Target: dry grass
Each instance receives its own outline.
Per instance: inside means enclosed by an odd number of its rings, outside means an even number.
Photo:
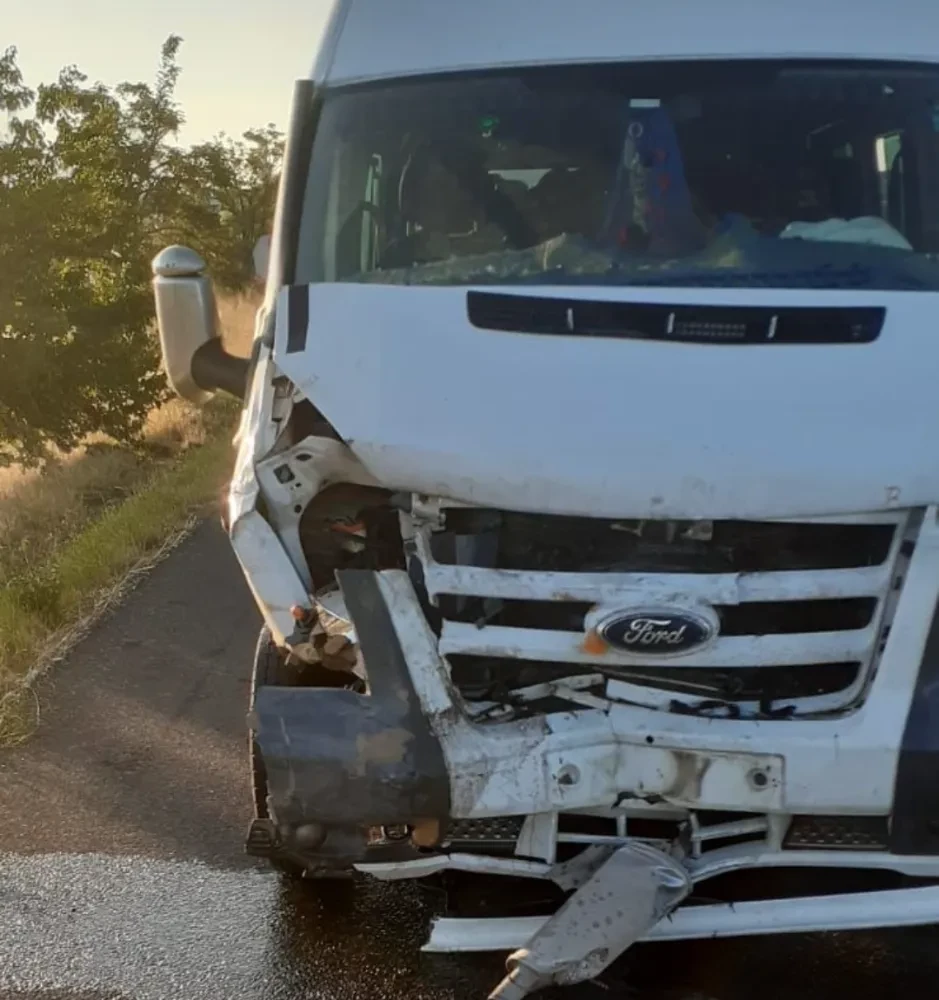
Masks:
[[[0,745],[22,741],[33,731],[38,720],[38,703],[32,693],[33,682],[60,658],[101,614],[113,607],[128,588],[180,541],[203,514],[212,508],[230,469],[233,454],[228,434],[211,437],[203,447],[192,449],[176,461],[161,463],[128,499],[112,507],[57,549],[29,573],[0,587]]]
[[[14,469],[0,471],[0,581],[6,582],[31,571],[105,511],[134,493],[158,465],[170,461],[190,448],[204,443],[212,428],[213,416],[179,400],[173,400],[150,415],[140,447],[121,446],[105,438],[92,440],[70,454],[53,456],[41,472]]]
[[[241,357],[249,357],[254,333],[255,316],[259,305],[258,294],[243,294],[243,295],[223,297],[219,302],[219,311],[223,341],[227,350],[231,353]]]
[[[90,439],[69,455],[53,454],[41,472],[16,468],[0,470],[0,743],[24,735],[23,707],[33,704],[28,684],[22,682],[58,656],[84,622],[112,603],[128,574],[138,572],[207,504],[215,501],[230,469],[236,406],[217,401],[201,409],[174,399],[149,415],[141,443],[134,447],[120,445],[104,437]],[[250,353],[256,298],[224,299],[220,304],[227,349],[245,356]]]

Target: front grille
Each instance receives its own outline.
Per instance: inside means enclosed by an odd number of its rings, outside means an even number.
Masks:
[[[508,816],[478,819],[465,819],[451,820],[446,832],[445,843],[452,846],[463,845],[499,844],[508,843],[514,846],[520,833],[525,818]]]
[[[862,629],[871,624],[877,609],[877,601],[873,597],[835,600],[809,600],[785,602],[751,602],[739,605],[714,605],[721,619],[721,635],[728,636],[822,632]],[[548,602],[532,600],[501,600],[498,605],[488,604],[486,598],[459,598],[443,595],[440,600],[441,612],[450,620],[482,626],[493,625],[550,630],[560,628],[582,631],[592,605],[585,602]]]
[[[886,817],[802,816],[796,816],[792,819],[783,844],[788,849],[828,849],[851,850],[885,850],[888,842],[888,826]]]
[[[734,715],[742,703],[761,702],[761,715],[772,716],[791,714],[787,699],[804,699],[836,694],[850,688],[858,679],[862,663],[854,662],[808,664],[795,667],[772,665],[754,667],[720,668],[625,666],[603,666],[603,679],[593,687],[605,689],[608,679],[636,685],[650,685],[664,693],[693,696],[703,701],[727,703]],[[453,654],[449,658],[453,680],[466,697],[487,702],[512,702],[512,691],[544,683],[554,683],[564,678],[597,676],[593,665],[565,664],[525,660],[508,663],[506,658]],[[687,706],[679,699],[668,707],[681,713]],[[551,699],[546,697],[535,704],[541,709]]]
[[[415,507],[415,572],[439,613],[439,645],[466,699],[519,714],[554,710],[567,697],[587,708],[606,701],[623,701],[665,711],[743,718],[772,718],[826,714],[847,710],[860,702],[881,651],[910,556],[918,514],[901,510],[848,518],[795,521],[647,521],[566,517],[453,506],[425,515]],[[651,606],[702,606],[720,622],[717,639],[682,657],[639,657],[597,641],[590,622],[598,613]]]
[[[748,573],[860,567],[880,564],[887,558],[899,517],[888,516],[874,523],[711,521],[656,521],[629,519],[601,519],[482,510],[471,508],[451,508],[445,514],[445,530],[432,535],[433,558],[442,564],[463,563],[461,543],[470,538],[495,552],[489,561],[497,569],[572,572],[606,571],[720,573]]]

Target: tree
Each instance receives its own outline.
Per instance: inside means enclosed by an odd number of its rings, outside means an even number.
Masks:
[[[4,56],[5,106],[12,111],[8,136],[0,149],[3,177],[0,325],[0,431],[7,457],[25,460],[40,458],[47,440],[67,449],[95,429],[122,439],[134,437],[148,411],[165,392],[150,326],[152,313],[148,261],[155,249],[158,221],[169,209],[172,167],[177,155],[166,142],[183,121],[174,99],[179,39],[173,36],[164,44],[155,85],[125,83],[112,93],[100,84],[88,86],[84,75],[72,66],[62,71],[56,83],[40,87],[35,97],[23,88],[12,49]],[[20,117],[29,108],[33,118]]]
[[[91,431],[103,431],[120,440],[133,440],[147,413],[166,394],[152,328],[151,259],[160,248],[172,242],[190,242],[211,260],[224,287],[237,288],[250,278],[251,247],[270,224],[282,138],[272,126],[245,134],[243,142],[222,138],[185,151],[172,142],[184,118],[175,98],[180,39],[173,35],[164,43],[154,83],[124,83],[112,89],[92,83],[75,67],[64,68],[56,82],[33,91],[25,86],[12,48],[0,57],[0,113],[7,113],[7,131],[0,133],[0,461],[38,461],[49,443],[69,449]]]
[[[189,152],[187,165],[181,173],[185,178],[185,188],[180,206],[180,242],[192,242],[208,260],[214,279],[225,289],[239,289],[250,282],[254,272],[252,252],[259,238],[270,232],[283,149],[283,135],[270,123],[267,127],[246,131],[241,140],[236,141],[222,135],[211,142],[195,146]]]

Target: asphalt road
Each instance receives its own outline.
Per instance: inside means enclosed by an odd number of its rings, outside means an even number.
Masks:
[[[0,751],[0,1000],[413,1000],[482,1000],[501,975],[501,957],[422,957],[418,951],[436,898],[409,886],[362,885],[343,901],[306,886],[288,884],[241,854],[249,808],[245,769],[245,716],[251,654],[259,620],[223,535],[214,524],[206,524],[76,650],[41,691],[44,712],[40,734],[25,749]],[[604,983],[552,994],[575,1000],[605,995],[636,1000],[875,1000],[895,994],[910,1000],[935,996],[939,970],[939,928],[916,931],[644,946],[627,956]]]

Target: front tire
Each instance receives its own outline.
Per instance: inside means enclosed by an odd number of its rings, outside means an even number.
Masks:
[[[361,692],[362,681],[354,674],[343,675],[336,671],[303,664],[291,665],[275,644],[266,625],[261,630],[256,648],[250,698],[250,709],[253,714],[257,690],[265,686],[310,687],[344,687]],[[317,864],[316,856],[310,856],[307,865],[293,853],[278,853],[276,849],[265,855],[273,868],[289,878],[311,880],[332,886],[351,885],[354,873],[354,868]],[[269,821],[271,817],[268,802],[268,783],[266,770],[255,732],[249,729],[249,763],[255,820]]]
[[[255,653],[250,699],[250,711],[254,711],[256,694],[261,686],[293,686],[299,682],[298,671],[289,665],[274,643],[269,630],[266,626],[261,629]],[[271,819],[267,801],[268,787],[266,770],[254,730],[249,730],[249,763],[254,814],[255,819],[266,820]],[[305,867],[293,861],[273,854],[268,859],[272,867],[286,876],[297,879],[304,877]]]

